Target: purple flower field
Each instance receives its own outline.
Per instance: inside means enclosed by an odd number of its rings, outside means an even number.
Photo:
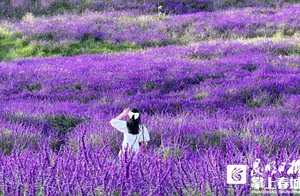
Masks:
[[[263,192],[256,194],[250,178],[256,170],[255,164],[259,159],[261,168],[268,168],[268,164],[274,161],[274,165],[261,176],[265,183],[260,191],[265,191],[269,180],[284,179],[300,179],[300,165],[290,172],[300,158],[300,41],[299,37],[300,19],[300,4],[287,5],[278,11],[267,8],[246,8],[215,12],[202,12],[175,16],[141,15],[123,11],[97,13],[92,12],[81,15],[69,14],[47,17],[35,17],[12,23],[7,21],[4,27],[15,33],[21,33],[32,41],[55,43],[81,39],[90,36],[116,44],[124,42],[145,45],[154,41],[161,46],[136,51],[107,54],[85,54],[67,57],[56,56],[52,57],[18,59],[0,62],[0,195],[7,195],[263,195]],[[142,120],[148,128],[151,139],[147,151],[134,156],[127,154],[121,159],[117,156],[122,144],[123,135],[112,127],[108,122],[126,107],[136,107],[142,111]],[[227,184],[227,169],[227,165],[247,165],[246,184]],[[298,195],[292,191],[299,190],[290,186],[285,189],[285,195]],[[273,190],[275,195],[282,195],[278,187]],[[281,167],[284,161],[287,167]]]
[[[271,36],[278,31],[282,31],[284,35],[292,35],[300,29],[300,8],[299,4],[285,6],[282,10],[276,11],[270,8],[251,8],[235,9],[217,12],[200,12],[192,14],[172,15],[162,16],[164,15],[141,15],[134,12],[127,11],[117,12],[89,12],[83,15],[67,14],[50,17],[25,17],[22,21],[11,24],[11,29],[22,33],[33,40],[42,41],[56,41],[79,40],[89,37],[114,43],[119,43],[128,42],[144,46],[151,45],[163,45],[219,38],[232,38],[241,37],[250,38],[260,36]]]

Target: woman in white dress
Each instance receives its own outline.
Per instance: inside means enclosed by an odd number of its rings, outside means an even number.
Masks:
[[[142,143],[147,143],[150,139],[149,133],[147,129],[144,125],[141,124],[141,116],[139,110],[135,108],[131,109],[127,108],[126,109],[125,108],[121,114],[120,114],[115,118],[111,120],[110,119],[110,124],[115,128],[121,132],[123,133],[123,137],[122,148],[119,153],[119,157],[123,151],[127,148],[128,150],[132,150],[136,152],[138,152]],[[121,119],[126,116],[128,116],[128,120],[126,121]]]

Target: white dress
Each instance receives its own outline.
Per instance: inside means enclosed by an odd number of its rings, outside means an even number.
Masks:
[[[113,119],[109,121],[111,125],[118,130],[123,133],[124,137],[123,136],[122,148],[123,152],[126,148],[128,144],[128,148],[132,148],[135,152],[138,152],[139,150],[139,142],[142,141],[149,141],[150,139],[149,133],[146,127],[143,124],[144,136],[142,132],[142,127],[140,127],[140,129],[139,134],[134,135],[129,133],[128,130],[126,123],[127,123],[126,121],[122,120]],[[120,150],[120,152],[119,155],[121,152]]]

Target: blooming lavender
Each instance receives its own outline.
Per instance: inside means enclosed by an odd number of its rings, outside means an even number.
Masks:
[[[103,1],[91,0],[87,1],[73,0],[10,0],[8,1],[4,1],[0,4],[1,8],[0,16],[4,17],[19,18],[23,16],[28,12],[32,12],[36,15],[50,15],[69,12],[80,13],[85,10],[101,11],[106,10],[131,10],[140,13],[152,13],[175,14],[193,13],[201,11],[209,11],[207,12],[216,11],[222,9],[227,9],[235,7],[266,7],[279,9],[283,7],[284,1],[280,0],[281,1],[263,0],[265,1],[253,0],[238,1],[232,0],[216,0],[212,1],[208,0],[187,0],[183,1],[171,0],[161,0],[143,1],[135,0],[131,1],[125,0],[111,0]]]
[[[81,15],[73,14],[66,14],[49,17],[36,17],[29,15],[19,22],[12,23],[10,29],[14,32],[19,32],[25,35],[29,40],[42,42],[45,41],[57,43],[71,40],[76,41],[91,38],[101,41],[112,43],[132,43],[141,46],[166,45],[178,43],[183,44],[195,41],[220,38],[235,38],[239,37],[246,38],[260,37],[265,36],[270,37],[279,32],[289,36],[294,35],[299,31],[300,17],[299,4],[293,5],[285,5],[282,9],[275,11],[269,8],[261,8],[257,7],[253,8],[233,9],[216,12],[201,12],[190,14],[158,16],[160,15],[143,15],[130,11],[87,12]]]
[[[297,47],[294,43],[264,41],[249,44],[233,41],[221,41],[212,43],[195,43],[184,46],[168,46],[136,52],[124,52],[116,54],[87,54],[70,57],[53,57],[24,59],[0,63],[0,131],[0,144],[1,150],[0,175],[1,193],[19,195],[25,193],[31,195],[43,194],[48,195],[65,194],[132,195],[136,194],[145,195],[198,195],[202,194],[227,195],[249,195],[251,190],[250,181],[245,185],[227,185],[226,180],[226,164],[245,164],[251,168],[256,159],[260,158],[263,166],[272,161],[288,161],[299,159],[299,95],[300,91],[299,62]],[[139,107],[143,113],[143,119],[150,131],[149,150],[136,156],[126,155],[120,160],[117,156],[123,136],[111,128],[108,121],[125,107]],[[267,172],[265,178],[273,175]]]

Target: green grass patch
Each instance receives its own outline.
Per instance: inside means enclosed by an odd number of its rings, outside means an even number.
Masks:
[[[32,57],[62,56],[72,56],[82,54],[92,54],[115,53],[126,51],[135,51],[140,49],[161,46],[181,44],[179,40],[172,42],[168,41],[146,40],[143,43],[139,44],[127,42],[116,43],[113,41],[108,41],[100,40],[94,37],[88,36],[83,39],[79,39],[75,41],[68,41],[64,43],[55,43],[56,37],[55,33],[34,34],[31,38],[26,37],[20,33],[9,32],[0,26],[0,61],[6,61],[14,59],[18,59]],[[258,29],[253,33],[256,35],[248,36],[241,36],[242,38],[261,37],[268,37],[275,42],[281,41],[284,37],[293,36],[296,32],[296,30],[283,27],[282,31],[270,31],[264,28]],[[213,60],[221,57],[221,54],[199,54],[195,52],[187,56],[191,60]],[[274,49],[272,52],[278,55],[288,56],[293,55],[299,55],[299,47],[290,48]],[[221,33],[216,35],[212,35],[208,38],[211,40],[218,38],[222,35],[222,39],[227,36]],[[39,40],[46,40],[46,43],[39,43]],[[194,40],[191,33],[191,40],[189,42]]]
[[[29,39],[19,34],[14,34],[5,32],[0,32],[0,61],[6,61],[14,59],[18,59],[32,57],[62,56],[70,56],[82,54],[92,54],[115,53],[125,51],[134,51],[140,49],[141,47],[137,45],[129,43],[124,43],[118,44],[105,42],[100,40],[96,40],[93,38],[88,38],[88,39],[75,42],[69,42],[61,44],[47,43],[41,44],[37,42],[33,43],[30,43]],[[52,35],[38,35],[41,36],[45,36],[51,40]]]
[[[26,40],[22,39],[23,38],[16,37],[12,34],[5,32],[0,32],[0,61],[4,60],[13,59],[14,57],[10,55],[12,55],[12,51],[16,49],[14,48],[20,47],[24,47],[26,44]]]
[[[71,56],[80,54],[84,54],[113,53],[125,51],[134,51],[138,49],[140,49],[140,47],[136,45],[127,43],[118,44],[112,43],[108,43],[101,41],[96,40],[93,38],[88,38],[88,39],[77,42],[65,44],[63,45],[55,45],[51,44],[42,46],[41,49],[46,56],[52,56],[56,55],[61,56]]]

